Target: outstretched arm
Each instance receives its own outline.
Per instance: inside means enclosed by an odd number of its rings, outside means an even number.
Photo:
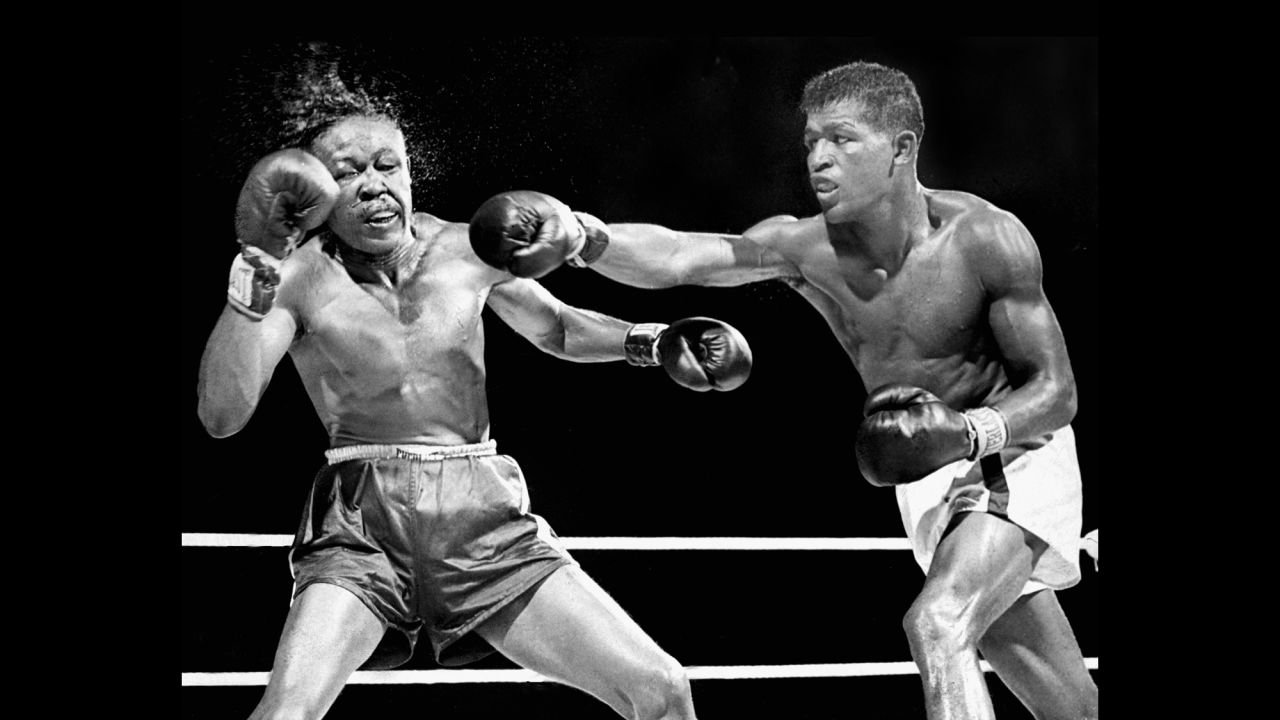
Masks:
[[[993,404],[1006,417],[1009,433],[1008,443],[1013,444],[1032,439],[1065,426],[1075,416],[1077,396],[1073,373],[1062,331],[1055,314],[1043,291],[1041,258],[1035,243],[1027,229],[1012,215],[1005,215],[978,230],[978,241],[971,246],[970,260],[977,268],[989,300],[988,320],[1014,390]]]
[[[762,221],[742,235],[675,231],[655,224],[623,223],[607,225],[587,213],[575,212],[551,196],[531,191],[514,191],[497,194],[481,205],[470,221],[469,234],[473,250],[485,263],[524,278],[538,278],[566,262],[579,267],[588,266],[618,282],[645,288],[661,288],[679,285],[730,286],[783,277],[799,277],[800,272],[779,248],[796,231],[798,221],[792,216],[778,216]]]
[[[749,377],[752,360],[749,345],[739,332],[725,323],[708,318],[687,318],[670,324],[656,323],[633,324],[596,312],[565,305],[534,280],[516,278],[493,286],[487,304],[512,328],[547,353],[575,362],[600,362],[625,359],[629,364],[639,366],[662,366],[677,384],[698,391],[735,389]]]
[[[608,225],[609,241],[602,254],[590,264],[590,268],[618,282],[644,288],[662,288],[683,285],[726,287],[800,274],[773,246],[773,240],[786,224],[796,222],[791,216],[781,216],[761,222],[742,235],[675,231],[659,225],[626,223]]]
[[[632,324],[600,313],[570,306],[556,298],[540,284],[530,279],[515,278],[492,287],[487,305],[513,329],[543,351],[563,359],[578,362],[604,362],[624,359],[624,340]]]

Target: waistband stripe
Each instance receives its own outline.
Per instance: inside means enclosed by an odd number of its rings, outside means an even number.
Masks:
[[[491,456],[496,454],[496,440],[490,440],[482,443],[449,446],[386,444],[356,445],[334,448],[324,451],[329,465],[353,459],[404,459],[437,460],[450,458]]]

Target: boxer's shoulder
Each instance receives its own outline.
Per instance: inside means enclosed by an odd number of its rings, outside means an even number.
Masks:
[[[966,243],[980,243],[995,240],[1003,233],[1016,232],[1025,232],[1025,228],[1014,214],[977,195],[961,191],[949,191],[930,190],[925,193],[930,217],[939,230],[950,230],[955,238]]]
[[[806,255],[811,248],[824,244],[827,240],[825,223],[821,215],[805,218],[798,218],[794,216],[784,215],[768,218],[758,223],[744,233],[744,238],[762,247],[773,251],[794,264]]]
[[[331,241],[322,233],[307,240],[285,259],[281,266],[282,282],[294,286],[304,283],[311,284],[318,282],[323,273],[323,269],[332,261]]]
[[[421,241],[455,241],[460,237],[465,241],[467,230],[467,224],[458,222],[450,222],[425,212],[413,212],[413,231],[415,238]]]
[[[497,282],[510,279],[510,275],[485,263],[475,254],[470,240],[468,223],[448,221],[427,213],[417,212],[414,216],[414,231],[416,242],[427,245],[426,256],[429,266],[437,269],[448,266],[452,275],[460,282]]]
[[[984,274],[991,272],[1005,273],[1013,266],[1035,265],[1038,261],[1038,251],[1028,230],[1014,213],[976,195],[959,191],[927,191],[929,213],[937,228],[936,235],[951,247],[955,248],[971,268]]]
[[[432,256],[437,260],[449,257],[459,257],[479,261],[471,251],[468,235],[468,224],[461,222],[451,222],[427,213],[417,212],[414,215],[414,236],[417,243],[429,246]]]

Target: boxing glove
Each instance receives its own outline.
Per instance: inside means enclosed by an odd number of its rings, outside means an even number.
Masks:
[[[563,203],[548,195],[532,191],[513,191],[495,195],[483,203],[473,215],[468,230],[473,250],[485,263],[519,277],[532,278],[542,277],[566,262],[580,267],[599,256],[608,242],[608,231],[605,225],[589,215],[574,213]]]
[[[931,393],[920,388],[901,384],[889,384],[873,390],[864,402],[864,419],[857,432],[855,452],[860,472],[867,481],[876,486],[894,485],[913,482],[950,463],[965,459],[974,460],[1000,450],[1007,443],[1008,429],[1002,414],[994,408],[979,408],[961,413],[952,409]]]
[[[238,197],[235,216],[235,229],[241,249],[233,262],[228,288],[228,299],[233,307],[252,319],[261,319],[274,304],[281,262],[295,249],[305,233],[323,223],[337,200],[339,189],[331,174],[317,158],[301,150],[288,149],[266,156],[251,169]]]
[[[730,325],[710,318],[696,317],[679,320],[669,325],[654,323],[636,324],[629,329],[624,344],[625,356],[628,363],[638,366],[661,365],[676,383],[696,391],[727,391],[737,388],[748,379],[752,365],[752,354],[746,339]]]

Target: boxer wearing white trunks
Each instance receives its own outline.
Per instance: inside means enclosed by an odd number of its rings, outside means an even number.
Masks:
[[[1074,586],[1081,578],[1078,556],[1081,542],[1082,492],[1073,429],[1068,425],[1052,433],[1046,444],[1025,453],[1006,465],[993,461],[998,456],[988,456],[981,461],[961,460],[940,468],[921,480],[897,485],[895,489],[904,527],[917,562],[927,574],[939,542],[957,516],[966,512],[986,512],[1006,519],[1046,542],[1047,547],[1036,564],[1021,594],[1026,595],[1046,588],[1059,590]]]
[[[776,278],[788,283],[821,313],[869,390],[855,450],[861,475],[874,485],[897,486],[908,534],[926,572],[924,587],[907,613],[903,625],[922,678],[929,718],[990,718],[994,713],[979,662],[979,653],[1037,718],[1091,718],[1097,715],[1097,689],[1054,591],[1075,581],[1079,574],[1080,485],[1069,425],[1076,411],[1075,381],[1061,329],[1043,290],[1041,259],[1034,239],[1015,215],[969,193],[925,188],[917,180],[916,165],[925,125],[916,87],[904,73],[873,63],[853,63],[817,75],[806,86],[802,102],[808,175],[822,213],[812,217],[779,216],[764,220],[740,235],[682,232],[646,223],[602,223],[590,216],[587,243],[563,259],[560,247],[546,246],[544,266],[566,261],[635,287],[662,288],[680,285],[731,286]],[[964,491],[950,504],[947,494],[958,471],[965,471]],[[501,267],[503,258],[477,253]]]

